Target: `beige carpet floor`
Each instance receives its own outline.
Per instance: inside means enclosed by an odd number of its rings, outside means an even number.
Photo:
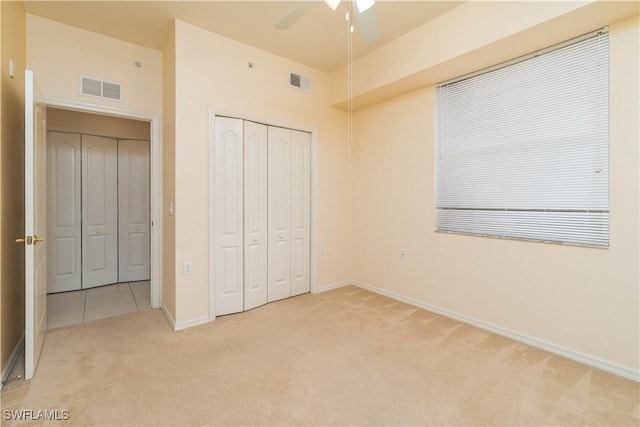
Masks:
[[[174,334],[159,310],[149,310],[49,331],[35,380],[9,383],[2,392],[2,409],[69,410],[70,420],[58,425],[481,425],[640,425],[640,391],[639,384],[361,289],[351,286],[317,295],[306,295],[266,305],[243,314],[222,317],[212,323]],[[2,425],[24,425],[3,419]],[[33,425],[48,425],[40,420]]]

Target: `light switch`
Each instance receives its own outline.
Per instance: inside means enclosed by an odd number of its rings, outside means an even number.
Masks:
[[[187,276],[188,275],[192,275],[192,262],[190,261],[185,261],[183,264],[183,275]]]

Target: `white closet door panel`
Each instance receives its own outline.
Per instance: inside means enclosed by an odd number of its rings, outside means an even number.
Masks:
[[[83,262],[82,275],[82,288],[88,288],[118,282],[117,211],[117,140],[94,136],[82,135],[82,193],[83,219],[82,234],[83,238],[82,247]]]
[[[223,315],[243,311],[244,302],[243,291],[243,274],[244,266],[243,247],[244,243],[243,232],[243,121],[239,119],[216,117],[214,149],[215,157],[214,172],[215,198],[214,202],[215,230],[215,255],[214,278],[216,315]]]
[[[149,141],[121,140],[118,143],[118,201],[119,239],[118,248],[119,282],[150,280],[150,253],[149,188]]]
[[[268,173],[269,213],[268,224],[269,243],[268,264],[269,268],[268,297],[269,302],[285,298],[291,296],[291,130],[275,127],[268,127]]]
[[[48,237],[46,242],[47,246],[47,255],[49,266],[47,270],[47,293],[61,292],[81,289],[81,138],[79,134],[52,132],[47,132],[47,223]]]
[[[268,189],[267,158],[267,126],[245,120],[244,125],[244,264],[244,310],[248,310],[267,303],[268,295],[268,270],[267,266],[268,258],[268,225],[267,218],[268,212],[267,193]]]
[[[310,153],[311,143],[311,136],[308,132],[292,131],[292,204],[291,227],[292,232],[291,273],[291,296],[310,292],[310,216],[311,188],[310,179],[311,157]]]

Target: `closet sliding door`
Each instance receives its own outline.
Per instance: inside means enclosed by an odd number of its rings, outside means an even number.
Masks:
[[[55,132],[47,132],[47,228],[48,232],[47,247],[48,270],[47,275],[47,293],[70,291],[81,289],[81,186],[81,138],[79,134]]]
[[[263,304],[310,291],[310,272],[311,134],[232,118],[215,117],[214,159],[214,264],[215,315],[223,315],[251,309]]]
[[[119,282],[150,280],[150,264],[149,183],[149,142],[134,140],[118,140],[118,235],[118,267],[119,271],[118,278]]]
[[[244,126],[244,282],[244,310],[248,310],[267,303],[268,291],[268,228],[267,216],[268,212],[267,135],[267,126],[253,122],[245,121]]]
[[[216,315],[223,315],[243,311],[244,303],[243,281],[244,263],[244,248],[243,175],[244,171],[243,164],[243,120],[221,117],[216,117],[215,127],[214,168],[215,201],[214,212],[215,219],[214,224],[215,234],[214,253],[215,265],[214,270]]]
[[[269,289],[268,298],[269,302],[310,292],[310,248],[311,158],[311,133],[276,127],[268,127],[268,164],[269,248],[268,258],[269,278]]]
[[[291,130],[277,127],[270,127],[268,129],[268,191],[269,195],[268,206],[268,231],[269,237],[268,260],[269,271],[268,276],[268,301],[270,302],[289,297],[291,293]]]
[[[291,226],[292,230],[291,261],[291,296],[310,292],[310,266],[311,214],[310,210],[311,200],[311,185],[310,181],[311,175],[311,133],[296,131],[292,131],[292,205]]]
[[[115,283],[150,279],[150,239],[149,142],[136,140],[117,140],[113,138],[50,131],[47,135],[47,193],[49,238],[47,242],[48,257],[52,261],[48,270],[47,292],[51,293],[82,289]]]
[[[118,232],[117,167],[117,140],[109,138],[87,135],[82,135],[82,210],[83,214],[82,233],[83,240],[82,247],[82,280],[83,288],[89,288],[118,282],[117,236]]]

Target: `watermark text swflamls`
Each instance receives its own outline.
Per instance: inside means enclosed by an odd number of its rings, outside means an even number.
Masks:
[[[11,410],[5,409],[3,412],[3,419],[6,421],[66,421],[70,419],[70,412],[67,410],[37,410],[25,409]]]

